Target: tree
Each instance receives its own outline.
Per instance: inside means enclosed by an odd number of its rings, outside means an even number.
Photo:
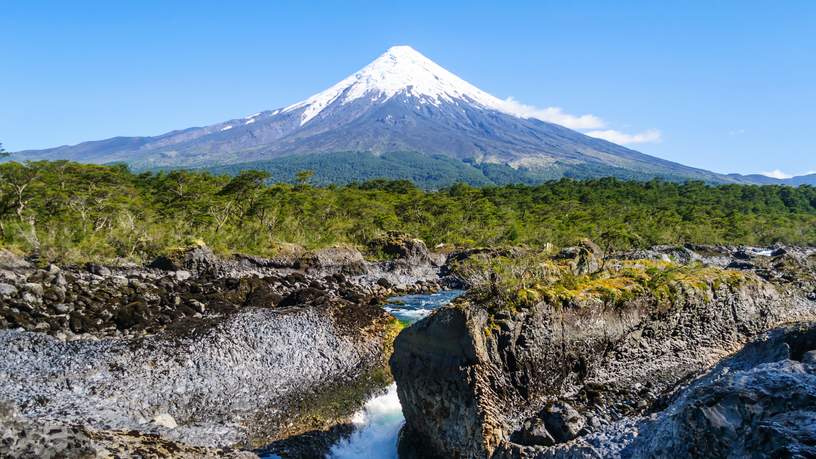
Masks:
[[[30,192],[29,188],[40,173],[37,167],[32,167],[28,164],[22,164],[14,162],[0,164],[0,185],[3,189],[3,195],[6,208],[14,211],[21,222],[23,221],[23,214],[27,207],[29,202],[35,197],[35,193]]]
[[[37,212],[30,212],[25,219],[24,214],[30,202],[40,194],[30,188],[39,175],[39,169],[27,163],[7,162],[9,163],[0,163],[0,220],[12,211],[15,213],[20,223],[28,223],[30,232],[26,237],[35,249],[40,247],[36,231],[36,225]],[[0,233],[5,236],[6,228],[0,221]]]
[[[269,173],[263,171],[253,170],[246,170],[237,175],[218,192],[218,196],[223,196],[229,198],[223,209],[223,218],[219,219],[218,231],[226,222],[227,217],[230,213],[234,213],[238,215],[239,223],[243,223],[243,221],[249,213],[255,206],[264,189],[264,183],[269,177]]]
[[[0,143],[0,159],[2,159],[10,156],[10,153],[5,151],[2,145],[2,143]]]
[[[298,186],[303,187],[307,185],[309,181],[314,175],[314,171],[310,170],[302,170],[296,173],[296,182]]]

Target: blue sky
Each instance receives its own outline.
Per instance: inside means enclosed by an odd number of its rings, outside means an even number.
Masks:
[[[377,2],[347,1],[306,2],[125,1],[117,2],[6,0],[0,13],[0,140],[8,150],[47,147],[121,135],[153,135],[180,128],[213,123],[291,104],[327,87],[373,60],[393,44],[408,44],[451,71],[492,94],[541,108],[556,107],[571,115],[593,115],[604,121],[603,129],[627,135],[632,148],[675,161],[720,172],[750,173],[775,171],[798,174],[816,170],[816,143],[811,129],[816,119],[816,1],[586,2]]]

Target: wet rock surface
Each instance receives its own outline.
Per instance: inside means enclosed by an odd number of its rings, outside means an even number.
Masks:
[[[622,457],[774,457],[816,457],[816,365],[802,357],[816,348],[816,322],[775,330],[750,344],[680,391],[671,401],[668,408],[646,418],[637,426],[638,436],[620,452]]]
[[[379,263],[368,262],[354,249],[331,249],[277,259],[240,256],[219,258],[203,245],[160,258],[146,267],[96,265],[39,267],[9,252],[0,253],[0,401],[9,407],[2,421],[0,456],[44,457],[113,455],[155,457],[215,457],[248,454],[223,448],[253,448],[281,439],[342,424],[387,378],[386,361],[398,323],[377,304],[387,295],[437,290],[446,282],[439,275],[440,267],[427,261],[397,259]],[[23,435],[31,441],[19,443]]]
[[[752,365],[710,384],[683,392],[684,387],[754,338],[777,326],[816,319],[813,250],[777,247],[771,250],[712,247],[660,247],[621,257],[698,262],[740,272],[744,281],[734,285],[713,283],[678,292],[670,307],[658,307],[647,297],[634,297],[617,308],[587,307],[572,309],[553,308],[545,301],[531,308],[512,312],[490,311],[464,298],[404,331],[397,339],[391,363],[407,422],[403,438],[434,457],[730,457],[729,448],[748,448],[761,438],[768,439],[756,457],[810,457],[811,414],[797,412],[796,406],[809,406],[809,394],[816,392],[810,376],[808,345],[789,346],[792,362],[765,341],[751,348],[754,354],[771,355],[768,366]],[[577,261],[575,270],[592,269],[593,251],[580,249],[560,256]],[[767,403],[758,401],[761,394],[781,381],[787,381]],[[711,431],[711,442],[688,440],[704,431]],[[681,392],[700,402],[692,405],[675,398]],[[641,421],[652,414],[662,420],[650,427]],[[750,440],[746,435],[761,431],[763,435]],[[674,444],[658,437],[677,437]],[[687,449],[671,448],[686,441]],[[797,390],[793,381],[803,384]]]

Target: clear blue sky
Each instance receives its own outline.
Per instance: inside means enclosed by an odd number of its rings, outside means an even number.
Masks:
[[[74,1],[3,0],[0,15],[0,138],[9,151],[47,147],[121,135],[153,135],[180,128],[209,124],[291,104],[325,88],[363,66],[394,44],[409,44],[448,69],[492,94],[539,107],[556,106],[571,114],[593,114],[605,120],[607,128],[631,134],[659,129],[661,141],[629,145],[646,153],[720,172],[762,172],[780,170],[791,175],[816,170],[816,145],[813,128],[816,117],[816,1],[582,2],[397,2],[328,1],[324,2]]]

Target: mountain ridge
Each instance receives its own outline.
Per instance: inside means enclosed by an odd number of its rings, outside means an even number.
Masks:
[[[492,96],[448,71],[409,46],[395,46],[361,69],[327,89],[294,104],[211,125],[177,130],[153,137],[119,137],[42,150],[28,150],[14,154],[19,159],[63,159],[92,163],[124,162],[137,169],[235,167],[242,164],[280,161],[286,157],[354,152],[378,155],[401,152],[421,153],[430,159],[440,155],[466,163],[502,165],[550,178],[554,170],[563,176],[592,170],[596,175],[662,177],[720,183],[753,183],[760,180],[744,176],[719,174],[658,158],[518,112],[510,101]]]

